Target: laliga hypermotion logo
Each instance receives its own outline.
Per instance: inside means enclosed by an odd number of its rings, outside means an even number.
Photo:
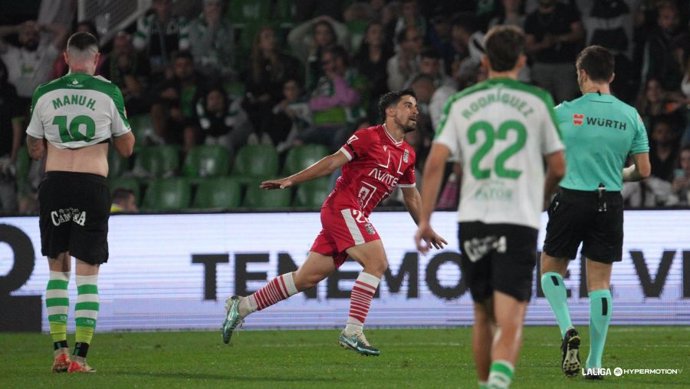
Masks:
[[[574,115],[573,113],[573,124],[576,126],[581,126],[583,123],[585,114],[579,114],[575,113]]]

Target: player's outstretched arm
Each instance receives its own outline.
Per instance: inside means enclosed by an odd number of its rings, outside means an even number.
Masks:
[[[421,209],[422,201],[421,196],[416,187],[402,187],[403,200],[408,211],[416,224],[419,224],[419,216]],[[447,243],[445,239],[439,235],[429,226],[429,231],[426,232],[425,241],[427,245],[439,249],[443,248]]]
[[[422,179],[421,206],[418,215],[418,229],[415,235],[415,244],[420,252],[425,253],[430,249],[430,243],[432,238],[436,235],[430,225],[430,217],[435,207],[441,183],[446,161],[449,157],[450,151],[448,147],[439,143],[433,143],[432,147],[426,161]]]
[[[288,177],[272,180],[263,181],[260,185],[260,188],[269,190],[274,189],[284,189],[303,182],[308,181],[331,174],[332,173],[349,161],[347,157],[344,153],[337,151],[335,153],[325,157],[303,170]]]

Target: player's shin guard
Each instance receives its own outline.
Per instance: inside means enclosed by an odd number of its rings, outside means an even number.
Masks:
[[[365,272],[361,272],[356,280],[351,293],[349,316],[347,321],[346,332],[349,333],[361,329],[366,319],[373,298],[380,281],[381,279]]]
[[[53,340],[55,349],[63,348],[67,348],[67,322],[69,306],[68,286],[70,274],[69,272],[57,272],[51,271],[47,285],[46,294],[46,305],[50,331],[51,336]]]
[[[74,355],[81,357],[86,357],[89,345],[92,340],[96,325],[99,309],[99,299],[97,283],[98,275],[82,276],[77,275],[76,278],[78,294],[75,309],[76,333],[76,341]]]
[[[288,273],[277,276],[268,283],[246,299],[249,307],[240,307],[240,313],[243,317],[252,312],[258,310],[262,310],[281,301],[286,299],[295,294],[298,293],[293,276],[293,272]],[[241,311],[248,309],[246,313]]]
[[[602,367],[602,357],[605,344],[612,311],[612,298],[610,290],[606,289],[601,289],[589,292],[590,306],[590,350],[586,365],[587,368],[598,368]]]
[[[559,273],[553,272],[547,272],[542,275],[541,280],[542,289],[546,298],[551,308],[554,313],[561,332],[561,338],[563,338],[568,329],[572,327],[572,323],[567,304],[567,292],[563,282],[563,278]]]

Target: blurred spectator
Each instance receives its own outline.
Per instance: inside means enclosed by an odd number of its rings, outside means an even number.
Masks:
[[[445,74],[441,57],[437,50],[430,47],[423,48],[419,56],[419,71],[408,80],[403,88],[409,87],[417,75],[424,75],[429,76],[433,80],[434,88],[435,89],[445,84],[455,85],[455,81]]]
[[[663,115],[678,114],[677,110],[684,98],[677,93],[667,91],[663,89],[660,82],[655,78],[651,78],[646,81],[644,88],[638,96],[637,100],[636,107],[648,131],[651,131],[656,119]]]
[[[415,27],[409,27],[402,31],[396,35],[397,49],[397,53],[387,61],[387,73],[388,77],[387,82],[388,89],[392,91],[402,89],[406,81],[419,71],[419,55],[422,49],[423,39]]]
[[[526,34],[526,49],[533,61],[531,69],[531,79],[538,85],[550,92],[556,103],[573,99],[579,92],[576,80],[575,59],[584,38],[584,32],[579,14],[575,8],[560,3],[556,0],[539,0],[539,6],[537,10],[526,17],[524,29]]]
[[[234,45],[235,39],[232,25],[223,16],[223,4],[221,0],[204,0],[203,13],[189,24],[189,36],[191,53],[194,59],[195,67],[201,74],[208,78],[219,78],[225,81],[234,79],[236,75],[233,68],[234,60]]]
[[[686,206],[690,205],[690,145],[685,145],[680,152],[679,164],[680,168],[675,170],[674,179],[672,185],[674,195],[679,199],[679,203]]]
[[[488,28],[498,25],[511,25],[523,28],[526,17],[523,0],[501,0],[500,4],[501,4],[497,14],[489,20]]]
[[[431,146],[432,141],[435,133],[430,114],[430,105],[432,97],[437,89],[436,80],[430,74],[420,73],[411,82],[410,87],[415,93],[417,100],[419,114],[417,118],[417,129],[414,136],[414,144],[410,143],[415,149],[418,160],[417,165],[422,166],[421,162],[425,161]]]
[[[152,0],[152,12],[144,16],[138,20],[136,33],[133,42],[134,47],[139,51],[144,52],[149,61],[153,81],[157,82],[164,78],[166,70],[171,63],[175,52],[188,50],[190,46],[187,21],[184,17],[172,15],[172,0]]]
[[[132,38],[130,34],[124,31],[120,31],[115,36],[113,40],[113,47],[110,53],[106,56],[100,73],[106,78],[118,86],[122,92],[126,109],[129,115],[136,115],[146,112],[150,109],[146,93],[149,86],[149,63],[141,54],[135,50],[132,44]]]
[[[306,84],[307,89],[313,89],[317,81],[323,75],[320,60],[322,54],[325,49],[338,44],[349,49],[349,33],[346,25],[337,21],[330,17],[326,16],[320,16],[294,27],[288,34],[288,41],[293,53],[300,59],[305,66],[306,74]]]
[[[195,124],[195,103],[200,97],[205,95],[204,86],[194,68],[193,61],[191,54],[183,51],[178,53],[175,57],[173,65],[173,78],[160,83],[155,89],[157,98],[151,109],[151,117],[155,133],[165,144],[179,144],[183,146],[185,152],[195,145],[196,140],[192,135],[196,132],[184,128]]]
[[[54,62],[52,72],[51,79],[59,78],[67,74],[68,68],[63,56],[59,55]],[[97,41],[99,40],[99,35],[94,23],[87,20],[85,20],[78,23],[72,33],[81,32],[87,32],[96,37]],[[102,75],[102,66],[105,59],[105,55],[101,54],[98,59],[95,75]]]
[[[315,89],[311,91],[309,103],[309,107],[313,113],[314,127],[304,132],[299,138],[303,143],[317,143],[327,145],[335,152],[344,142],[349,134],[348,124],[352,124],[362,117],[358,104],[360,100],[360,94],[357,90],[357,81],[356,72],[349,68],[348,55],[345,49],[341,46],[335,46],[324,50],[321,59],[323,70],[325,75],[321,77]]]
[[[33,92],[37,86],[50,80],[53,63],[62,49],[67,31],[65,27],[57,24],[43,25],[39,24],[34,21],[28,21],[19,25],[11,26],[0,26],[0,56],[7,68],[8,82],[16,86],[21,105],[28,112]],[[18,33],[19,48],[8,43],[4,40],[8,35]],[[50,32],[52,39],[48,41],[41,41],[40,35],[42,31]]]
[[[635,20],[642,0],[577,0],[576,3],[581,15],[583,26],[586,33],[585,45],[600,45],[609,49],[615,55],[615,77],[611,85],[614,94],[620,99],[629,103],[634,103],[638,82],[638,74],[634,72],[633,55],[633,36]]]
[[[266,26],[260,29],[256,35],[252,45],[248,74],[245,78],[246,94],[243,104],[255,131],[257,137],[262,138],[263,143],[271,143],[272,123],[271,111],[283,98],[283,87],[286,80],[291,79],[302,80],[303,74],[301,65],[296,58],[281,51],[273,28]]]
[[[381,10],[381,15],[380,19],[384,27],[384,31],[386,36],[386,41],[393,43],[396,47],[397,52],[397,44],[398,44],[395,40],[397,36],[395,29],[398,18],[402,15],[401,4],[397,1],[389,1]]]
[[[77,11],[77,1],[71,0],[53,0],[49,1],[40,1],[40,5],[38,13],[37,22],[40,24],[58,24],[64,26],[71,26]]]
[[[22,120],[23,110],[18,104],[17,94],[14,86],[8,83],[8,78],[7,69],[4,63],[0,59],[0,213],[9,213],[18,211],[16,169],[17,155],[21,144],[23,132],[22,125]]]
[[[484,53],[483,42],[484,33],[477,29],[474,17],[467,14],[460,14],[453,19],[451,30],[451,50],[446,53],[443,59],[446,67],[446,72],[452,76],[458,78],[468,77],[480,64],[481,58]]]
[[[670,183],[673,179],[674,169],[677,165],[679,151],[680,147],[678,139],[679,131],[676,130],[676,124],[670,117],[662,116],[655,120],[650,137],[650,150],[651,176],[661,179]]]
[[[299,136],[312,126],[313,120],[308,101],[305,97],[301,86],[298,80],[294,79],[288,79],[283,86],[283,99],[272,109],[273,123],[272,130],[270,134],[278,152],[282,153],[291,147]]]
[[[369,97],[369,103],[366,108],[369,122],[377,122],[378,109],[377,104],[378,97],[388,92],[387,79],[387,62],[393,55],[393,51],[392,47],[385,39],[384,31],[381,22],[375,21],[371,21],[367,27],[361,43],[358,50],[353,57],[354,66],[359,74],[367,80],[367,93]]]
[[[662,1],[658,6],[657,26],[648,34],[644,49],[642,71],[642,80],[645,81],[651,78],[656,78],[660,83],[663,88],[669,91],[676,91],[679,87],[683,76],[681,68],[674,55],[673,39],[678,36],[678,28],[679,22],[678,9],[673,1]]]
[[[321,0],[293,0],[295,4],[296,21],[302,22],[318,16],[327,16],[335,20],[341,18],[342,12],[351,1],[339,0],[331,0],[327,1]]]
[[[110,214],[117,213],[135,213],[139,212],[137,204],[137,200],[135,194],[131,189],[121,188],[117,188],[113,191],[112,198],[112,202],[110,210]]]
[[[354,2],[348,6],[343,13],[343,18],[347,26],[350,38],[350,52],[356,52],[358,51],[369,23],[375,20],[373,11],[369,3],[363,2]]]
[[[685,66],[684,71],[684,76],[680,86],[685,105],[684,111],[685,113],[685,127],[684,132],[681,137],[681,143],[683,146],[690,145],[690,51],[685,57],[684,62]]]
[[[451,31],[451,23],[448,15],[441,10],[431,18],[431,23],[427,35],[429,45],[434,48],[440,53],[442,58],[444,59],[448,57],[452,58]],[[444,70],[446,74],[450,74],[450,64],[444,64]]]
[[[426,36],[428,24],[426,19],[419,11],[417,0],[401,0],[401,14],[396,22],[394,32],[396,36],[401,32],[411,27],[416,29],[423,41]]]
[[[253,131],[245,112],[242,107],[240,99],[231,99],[221,86],[214,86],[201,98],[196,102],[196,116],[198,121],[197,126],[187,126],[185,139],[195,139],[195,144],[218,145],[223,145],[229,150],[232,156],[245,144],[249,135]]]

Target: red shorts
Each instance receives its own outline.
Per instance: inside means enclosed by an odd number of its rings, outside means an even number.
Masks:
[[[348,256],[346,250],[351,247],[380,239],[378,233],[365,215],[361,211],[352,209],[343,209],[339,210],[326,207],[321,209],[321,215],[322,229],[312,245],[311,250],[320,254],[333,257],[337,269],[344,263]]]

